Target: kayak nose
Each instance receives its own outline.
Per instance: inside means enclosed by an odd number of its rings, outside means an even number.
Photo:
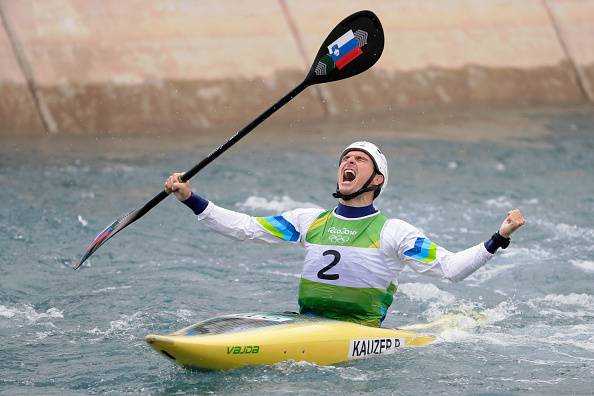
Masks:
[[[169,338],[171,337],[156,335],[151,335],[153,334],[149,335],[148,335],[144,338],[147,343],[152,346],[155,344],[159,344],[170,345],[170,346],[174,345],[174,341]]]
[[[171,352],[171,350],[167,351],[175,344],[173,340],[166,336],[152,335],[147,335],[144,339],[154,350],[161,353],[172,360],[176,360],[175,356]]]

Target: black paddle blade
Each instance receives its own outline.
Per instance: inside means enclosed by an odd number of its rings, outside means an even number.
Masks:
[[[384,35],[382,26],[377,16],[372,11],[361,11],[347,17],[334,28],[323,43],[305,80],[309,84],[324,83],[348,78],[363,72],[375,64],[379,59],[383,51],[384,43]]]
[[[122,216],[107,227],[99,234],[96,237],[86,249],[86,250],[79,262],[72,269],[77,269],[97,250],[120,231],[133,222],[138,218],[137,213],[140,209],[137,209]]]

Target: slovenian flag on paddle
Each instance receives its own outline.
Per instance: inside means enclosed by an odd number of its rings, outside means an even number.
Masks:
[[[328,46],[329,52],[337,68],[341,69],[357,57],[363,53],[356,38],[352,30],[350,30]]]
[[[109,226],[100,233],[87,248],[87,250],[90,250],[91,249],[101,242],[109,233],[112,229],[113,224]]]

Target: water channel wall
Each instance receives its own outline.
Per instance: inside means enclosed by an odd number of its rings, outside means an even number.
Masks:
[[[406,0],[344,1],[252,0],[248,1],[190,0],[101,0],[0,0],[0,136],[59,134],[110,134],[139,133],[160,134],[213,130],[242,126],[291,89],[302,79],[323,39],[340,19],[362,8],[373,10],[383,23],[386,39],[383,56],[371,70],[355,78],[308,89],[271,118],[270,123],[370,115],[394,115],[403,110],[447,107],[594,104],[594,0]]]

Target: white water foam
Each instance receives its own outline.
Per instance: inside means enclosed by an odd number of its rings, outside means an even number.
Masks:
[[[585,272],[592,273],[594,273],[594,261],[580,260],[569,260],[570,263],[581,270]]]
[[[35,335],[36,336],[35,341],[40,341],[44,339],[53,334],[53,332],[51,331],[45,331],[41,332],[36,332]]]
[[[410,330],[433,335],[437,337],[437,342],[468,342],[472,343],[483,342],[499,345],[507,341],[508,336],[497,332],[500,327],[497,323],[505,321],[518,313],[518,308],[512,301],[508,300],[502,302],[492,308],[483,309],[481,305],[471,301],[461,300],[452,301],[450,298],[442,296],[442,292],[435,292],[436,299],[424,313],[430,322],[400,326],[404,330]]]
[[[544,260],[553,258],[558,256],[558,253],[550,249],[545,248],[538,244],[534,244],[530,247],[514,246],[514,249],[508,249],[497,253],[502,257],[507,258],[517,257],[521,258],[530,257],[534,263],[538,263],[538,260]]]
[[[248,197],[244,202],[236,204],[240,209],[263,210],[273,211],[279,213],[298,208],[320,208],[319,206],[313,203],[296,201],[285,195],[281,197],[274,197],[270,199],[264,197],[254,196]]]
[[[529,199],[525,199],[521,202],[524,204],[531,205],[536,205],[540,203],[539,199],[537,198],[531,198]]]
[[[571,239],[584,240],[588,241],[594,238],[594,229],[586,227],[578,226],[574,224],[556,223],[548,220],[535,217],[530,219],[530,223],[541,226],[554,234],[557,239]],[[591,244],[587,244],[586,247],[590,245]]]
[[[286,277],[302,278],[300,273],[293,273],[278,271],[265,271],[265,273],[274,275],[278,275]]]
[[[451,304],[456,300],[455,296],[450,293],[441,290],[433,284],[429,283],[403,283],[398,285],[398,290],[404,294],[410,299],[414,301],[424,301],[422,302],[433,301],[445,305]]]
[[[503,301],[493,308],[483,310],[481,313],[485,316],[485,323],[491,324],[499,322],[506,320],[512,316],[519,313],[517,306],[513,302],[509,301]]]
[[[176,312],[176,316],[182,319],[187,320],[191,319],[194,315],[194,314],[191,310],[185,309],[177,309]]]
[[[284,374],[294,374],[300,372],[304,370],[308,370],[313,368],[318,369],[323,369],[325,366],[320,366],[314,363],[304,361],[286,360],[272,365],[271,368]]]
[[[513,209],[513,205],[509,198],[505,196],[498,196],[498,197],[491,199],[485,200],[485,204],[499,208],[504,208]]]
[[[572,305],[579,306],[590,309],[594,312],[594,296],[588,294],[584,294],[570,293],[572,294],[565,295],[549,294],[542,298],[538,298],[530,300],[530,302],[545,302],[550,303],[555,306]]]
[[[126,173],[130,173],[135,171],[137,169],[133,166],[132,166],[125,164],[121,164],[111,163],[110,165],[103,167],[100,171],[103,173],[120,173],[118,172]]]
[[[555,229],[562,235],[566,238],[580,238],[589,239],[594,238],[594,230],[590,228],[578,227],[580,226],[569,224],[560,223],[555,225]]]
[[[464,280],[469,284],[473,286],[479,285],[497,276],[502,273],[511,269],[515,266],[511,264],[506,265],[502,265],[498,265],[484,266],[481,270],[477,271]]]
[[[81,216],[79,214],[77,218],[79,222],[83,227],[86,227],[88,225],[88,221]]]
[[[63,311],[53,307],[43,312],[37,312],[30,304],[20,304],[13,307],[8,307],[0,304],[0,317],[11,319],[23,320],[23,319],[31,323],[34,323],[44,319],[64,318]]]
[[[456,301],[456,297],[450,293],[442,290],[433,284],[421,283],[403,283],[398,285],[398,290],[409,298],[410,300],[423,302],[428,304],[428,308],[422,314],[430,321],[440,318],[444,313],[449,312]]]
[[[511,341],[511,336],[494,332],[485,332],[477,333],[477,329],[482,328],[498,329],[497,323],[507,320],[518,312],[516,305],[510,301],[503,301],[494,307],[480,311],[470,303],[465,304],[460,308],[460,313],[448,314],[443,315],[444,321],[444,325],[440,327],[436,327],[437,335],[441,341],[452,342],[485,342],[498,345],[506,345],[512,342],[517,343],[518,341]],[[521,340],[518,342],[522,343],[525,341]]]
[[[557,328],[555,333],[547,337],[546,336],[547,343],[556,345],[576,347],[589,352],[594,352],[594,324],[583,324],[579,325],[567,326]],[[582,360],[594,361],[594,359],[575,356],[572,357]]]
[[[132,287],[130,286],[110,286],[112,287],[100,288],[102,289],[93,290],[92,293],[102,293],[109,292],[117,290],[129,289]]]
[[[303,361],[287,360],[275,364],[271,366],[272,369],[286,375],[293,375],[313,370],[331,376],[337,376],[347,381],[360,382],[366,382],[370,380],[371,374],[355,367],[348,367],[325,365],[316,365],[318,364]],[[396,352],[394,350],[383,353],[383,355],[392,354]]]
[[[140,312],[136,312],[131,315],[126,315],[124,314],[120,315],[120,319],[116,320],[110,321],[110,326],[108,329],[102,330],[96,327],[87,331],[87,333],[96,336],[100,336],[100,338],[90,339],[89,342],[94,343],[100,341],[105,338],[120,337],[129,340],[133,340],[136,338],[132,331],[144,325],[142,318],[143,318],[144,314]]]
[[[574,319],[577,318],[588,318],[594,315],[594,296],[587,294],[580,294],[573,293],[566,295],[549,294],[544,297],[532,299],[527,302],[528,305],[540,314],[547,317],[568,318]]]

